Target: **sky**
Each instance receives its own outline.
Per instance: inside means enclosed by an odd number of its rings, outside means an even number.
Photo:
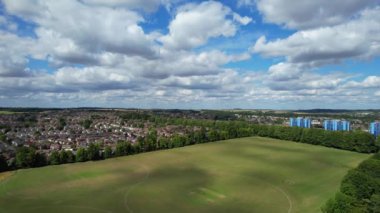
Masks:
[[[380,109],[380,2],[376,0],[316,0],[312,1],[296,0],[246,0],[204,1],[162,0],[0,0],[0,107],[88,107],[218,109],[304,109],[321,108],[344,109]]]

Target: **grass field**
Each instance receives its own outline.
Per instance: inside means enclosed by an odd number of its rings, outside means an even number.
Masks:
[[[3,114],[7,115],[8,114],[15,114],[15,112],[7,111],[0,111],[0,115]]]
[[[95,162],[89,162],[55,166],[34,169],[20,170],[10,175],[6,173],[0,184],[0,212],[163,212],[282,212],[286,213],[295,212],[320,212],[320,206],[336,192],[342,178],[350,168],[354,168],[360,162],[369,157],[368,155],[316,146],[257,137],[252,137],[191,146],[169,150],[159,151]]]

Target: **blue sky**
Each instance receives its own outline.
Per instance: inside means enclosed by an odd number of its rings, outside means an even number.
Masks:
[[[261,108],[284,109],[327,108],[380,108],[380,6],[377,0],[338,0],[333,2],[325,0],[309,1],[294,0],[291,4],[284,0],[191,1],[177,0],[149,0],[145,1],[127,0],[102,1],[98,0],[69,0],[65,1],[43,0],[2,0],[0,6],[0,106],[67,107],[98,106],[105,107],[184,108]]]

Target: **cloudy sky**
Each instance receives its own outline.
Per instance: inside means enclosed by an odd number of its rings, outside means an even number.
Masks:
[[[380,0],[317,0],[313,1],[295,0],[244,0],[230,1],[135,0],[0,0],[0,106],[69,107],[94,106],[103,107],[183,108],[262,108],[285,109],[326,108],[380,108]]]

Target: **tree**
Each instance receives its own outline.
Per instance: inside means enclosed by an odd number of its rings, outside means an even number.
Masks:
[[[56,165],[61,164],[60,155],[58,151],[55,151],[51,152],[51,153],[49,157],[49,164],[54,165]]]
[[[380,160],[380,152],[376,153],[375,153],[372,158],[378,160]]]
[[[36,154],[35,150],[34,148],[22,147],[18,149],[16,155],[16,166],[19,168],[29,168],[34,166],[35,164],[36,158],[35,160]]]
[[[173,146],[174,147],[180,147],[184,146],[185,142],[186,142],[186,138],[185,138],[182,136],[178,134],[175,134],[171,139]]]
[[[143,137],[139,136],[138,136],[135,144],[134,144],[136,154],[137,153],[139,153],[144,151],[145,139]]]
[[[127,146],[125,141],[119,141],[116,145],[115,155],[118,156],[123,156],[127,154]]]
[[[92,123],[92,120],[89,119],[85,119],[85,120],[81,122],[81,124],[85,129],[89,129]]]
[[[64,150],[62,150],[59,154],[59,158],[61,163],[63,164],[68,163],[68,157],[69,157],[67,152]]]
[[[67,163],[74,163],[76,160],[75,156],[72,151],[65,151],[67,155]]]
[[[46,166],[48,163],[46,155],[44,153],[36,152],[35,154],[35,158],[34,167],[39,167]]]
[[[209,140],[212,141],[216,141],[220,139],[219,134],[215,129],[213,129],[209,131],[208,136]]]
[[[4,133],[0,133],[0,142],[6,142],[6,135]]]
[[[88,147],[87,150],[87,159],[90,160],[99,160],[100,158],[100,148],[98,144],[91,143]]]
[[[365,199],[369,199],[371,196],[379,186],[378,185],[374,178],[373,178],[367,174],[356,170],[351,170],[344,178],[341,185],[341,192],[345,194],[353,197],[359,200]]]
[[[375,145],[377,147],[377,151],[378,149],[380,152],[380,135],[379,135],[376,140]]]
[[[65,119],[61,117],[60,119],[59,117],[59,121],[58,128],[59,130],[63,130],[66,125],[66,123]]]
[[[134,153],[138,153],[142,152],[142,148],[140,143],[137,141],[138,142],[134,143],[132,147],[134,151]]]
[[[169,142],[168,138],[164,137],[160,137],[158,141],[159,147],[159,149],[166,149],[170,148],[169,146]]]
[[[368,212],[375,213],[380,213],[380,194],[375,194],[373,195],[372,195],[370,199],[369,209],[370,211]]]
[[[77,150],[76,157],[76,161],[78,162],[82,162],[87,161],[87,154],[86,149],[82,148],[80,148]]]
[[[110,146],[106,146],[104,150],[104,158],[108,159],[106,158],[112,158],[112,150]]]
[[[154,150],[158,148],[157,141],[157,131],[155,130],[150,130],[145,140],[144,147],[144,151],[150,151]]]
[[[338,192],[335,197],[334,199],[330,199],[322,209],[322,212],[327,213],[339,213],[356,212],[354,211],[353,211],[355,199],[342,193]]]
[[[380,160],[372,159],[373,158],[366,160],[362,162],[359,166],[357,170],[358,170],[369,175],[374,178],[379,178],[380,180]]]
[[[0,154],[0,172],[7,171],[8,169],[8,165],[6,160],[3,155]]]
[[[135,152],[135,148],[136,147],[132,146],[131,142],[127,141],[126,141],[126,151],[127,155],[134,154]]]

